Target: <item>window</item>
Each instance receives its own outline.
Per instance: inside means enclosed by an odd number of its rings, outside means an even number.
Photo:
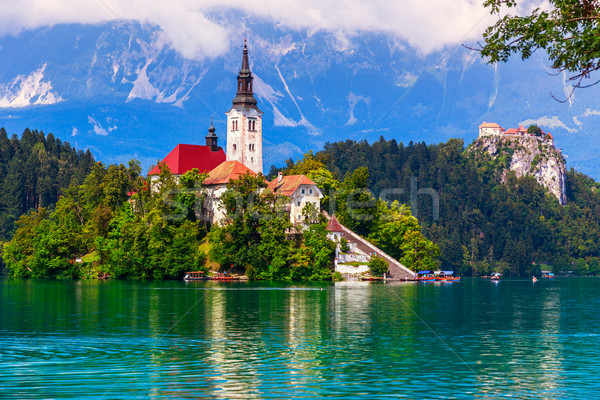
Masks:
[[[298,201],[297,204],[297,206],[300,206],[301,205],[301,201]]]
[[[297,217],[297,220],[302,220],[302,215],[299,214]]]
[[[237,131],[238,129],[238,122],[237,120],[233,120],[232,123],[232,129],[233,131]]]
[[[249,120],[248,125],[248,129],[251,131],[255,131],[256,127],[256,121],[254,120]]]
[[[313,189],[309,189],[309,194],[312,195],[313,193]]]
[[[233,151],[235,152],[237,148],[237,145],[235,144],[233,144]]]

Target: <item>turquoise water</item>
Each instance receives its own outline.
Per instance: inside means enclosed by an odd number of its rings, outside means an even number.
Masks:
[[[600,279],[558,278],[554,281],[504,280],[498,283],[470,278],[456,283],[355,283],[299,285],[277,283],[151,282],[86,281],[82,282],[0,280],[0,397],[25,398],[104,398],[108,399],[162,397],[189,398],[436,398],[593,398],[599,394],[600,353],[597,340],[600,329]]]

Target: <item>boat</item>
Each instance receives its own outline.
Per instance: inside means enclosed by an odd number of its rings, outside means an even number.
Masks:
[[[419,271],[417,274],[416,280],[419,281],[435,281],[436,278],[435,275],[434,271],[426,270],[428,271]]]
[[[184,280],[187,281],[191,281],[196,280],[201,281],[205,281],[210,279],[210,277],[206,275],[204,271],[192,271],[190,272],[186,272],[184,276]]]
[[[552,279],[555,278],[555,274],[549,271],[542,271],[542,278],[548,279]]]
[[[501,276],[501,274],[497,272],[495,272],[491,274],[490,279],[493,281],[499,281]]]
[[[210,280],[219,281],[231,281],[240,280],[240,277],[236,275],[229,275],[225,273],[217,273],[217,274],[210,277]]]
[[[438,281],[459,281],[461,277],[457,277],[453,276],[453,271],[436,271],[434,272],[435,280]]]
[[[384,281],[384,278],[382,277],[367,276],[363,276],[362,278],[361,276],[361,281]]]

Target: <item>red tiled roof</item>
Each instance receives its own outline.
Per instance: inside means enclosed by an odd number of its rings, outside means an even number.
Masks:
[[[478,127],[481,128],[501,128],[501,126],[500,125],[496,123],[486,122],[485,121]]]
[[[336,215],[332,215],[332,217],[330,218],[326,227],[326,231],[327,230],[331,232],[341,232],[343,231],[341,225],[335,216]]]
[[[204,182],[205,185],[226,184],[231,180],[237,179],[242,175],[249,173],[254,176],[257,174],[251,170],[247,167],[241,163],[237,161],[225,161],[215,168],[209,172],[208,176]]]
[[[504,134],[515,134],[517,133],[517,129],[515,128],[510,128],[504,132],[506,133]]]
[[[299,186],[304,185],[316,185],[314,182],[304,175],[291,175],[287,176],[283,176],[280,182],[277,177],[268,184],[268,188],[275,193],[281,194],[287,196],[292,196]]]
[[[186,173],[194,168],[198,169],[201,174],[212,170],[226,160],[226,155],[220,146],[216,152],[211,151],[210,146],[183,144],[179,144],[161,161],[168,166],[172,174],[179,175]],[[156,175],[160,174],[160,170],[159,166],[154,166],[147,175]]]
[[[554,139],[552,134],[549,132],[547,134],[548,139],[552,140]]]

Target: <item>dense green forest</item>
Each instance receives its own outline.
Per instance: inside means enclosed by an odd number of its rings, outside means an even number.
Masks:
[[[202,178],[199,174],[190,172],[177,183],[168,171],[162,174],[156,183],[157,191],[148,190],[150,182],[140,176],[141,169],[138,162],[132,160],[128,166],[95,164],[83,184],[68,187],[52,212],[42,208],[21,217],[17,223],[18,228],[12,240],[4,246],[3,257],[12,276],[46,278],[93,278],[101,274],[107,274],[114,278],[178,278],[188,268],[193,269],[204,263],[204,255],[199,251],[198,242],[205,234],[193,218],[194,214],[189,208],[195,205],[195,195],[186,190],[174,190],[178,188],[194,188]],[[79,257],[84,262],[75,262]]]
[[[11,276],[45,278],[89,278],[104,276],[120,279],[180,279],[185,271],[215,268],[244,273],[251,279],[288,280],[331,280],[335,244],[327,238],[326,220],[311,203],[303,210],[308,226],[304,231],[292,225],[286,210],[290,199],[266,190],[267,182],[263,176],[243,175],[240,179],[231,181],[221,199],[226,212],[226,223],[214,226],[203,220],[201,211],[208,192],[203,182],[206,176],[193,169],[176,180],[165,165],[161,165],[161,175],[153,178],[142,176],[138,161],[131,161],[128,166],[93,163],[89,174],[80,185],[73,184],[63,191],[58,202],[47,209],[42,203],[34,205],[35,209],[19,217],[13,239],[3,245],[3,257]],[[336,181],[324,165],[313,158],[297,164],[288,173],[306,173],[322,186],[337,189],[334,196],[322,200],[325,206],[329,203],[366,202],[376,204],[372,209],[351,209],[350,205],[337,214],[340,220],[414,269],[436,267],[440,249],[421,234],[421,228],[408,208],[397,203],[388,204],[373,197],[367,190],[369,175],[366,168],[358,168],[341,181]],[[354,218],[353,213],[364,214],[365,218]]]
[[[96,163],[90,153],[78,151],[52,137],[36,131],[26,131],[21,139],[0,130],[2,192],[0,196],[4,239],[11,238],[15,224],[18,228],[11,241],[3,245],[3,256],[13,276],[78,278],[107,274],[115,278],[179,279],[185,270],[208,268],[207,259],[224,270],[233,268],[255,279],[330,279],[333,245],[326,237],[323,218],[309,207],[303,211],[311,224],[308,230],[291,235],[293,229],[284,211],[286,200],[265,190],[251,207],[237,204],[238,194],[254,192],[266,186],[264,179],[247,176],[230,183],[222,201],[227,212],[227,224],[210,228],[199,216],[206,190],[203,183],[205,176],[193,170],[176,181],[165,167],[156,183],[141,175],[140,163],[133,161],[127,166]],[[518,178],[509,172],[504,183],[499,180],[507,164],[467,151],[462,140],[452,139],[443,144],[401,143],[381,138],[373,143],[350,141],[326,144],[322,152],[308,154],[297,162],[288,161],[284,174],[307,174],[323,191],[322,209],[335,214],[341,222],[414,270],[443,267],[467,275],[486,275],[495,270],[514,277],[539,273],[543,265],[557,272],[571,270],[579,274],[600,274],[600,186],[593,179],[572,170],[567,173],[567,205],[563,206],[531,177]],[[263,217],[254,218],[257,209]],[[83,263],[73,262],[81,256]]]
[[[20,138],[15,134],[9,138],[5,129],[0,127],[0,250],[2,242],[10,240],[16,229],[15,223],[21,215],[41,207],[52,208],[59,198],[63,190],[71,185],[81,184],[89,173],[95,161],[93,156],[89,150],[84,152],[71,147],[69,143],[56,138],[51,133],[46,136],[42,131],[25,129]],[[3,271],[4,263],[0,258],[0,275]]]
[[[92,166],[95,162],[94,158],[89,150],[85,152],[75,149],[67,142],[62,142],[50,133],[46,136],[40,131],[25,129],[20,139],[16,134],[9,138],[4,128],[0,128],[0,242],[11,238],[15,229],[14,221],[27,212],[42,207],[52,207],[57,201],[64,188],[82,183],[91,170]]]
[[[358,168],[367,167],[369,174],[368,187],[376,197],[383,195],[388,201],[397,200],[402,204],[410,205],[412,214],[418,217],[424,235],[439,246],[443,268],[460,271],[463,275],[484,275],[496,270],[512,276],[524,276],[539,272],[541,266],[546,264],[556,271],[572,270],[580,274],[600,274],[600,185],[590,178],[573,170],[567,173],[567,205],[563,206],[531,177],[517,178],[510,172],[504,185],[499,178],[505,165],[496,161],[478,158],[466,150],[462,140],[452,139],[445,143],[433,145],[412,142],[406,145],[381,138],[374,143],[349,141],[326,144],[323,150],[314,155],[315,160],[324,163],[335,179],[342,180]],[[295,169],[295,163],[289,160],[285,170]],[[439,195],[439,209],[433,200],[435,194]],[[278,172],[275,167],[270,174]]]

